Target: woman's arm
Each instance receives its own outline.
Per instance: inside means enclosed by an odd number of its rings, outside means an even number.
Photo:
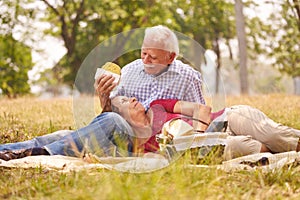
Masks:
[[[182,114],[199,120],[205,122],[205,123],[200,122],[196,120],[193,120],[193,126],[195,130],[204,131],[207,129],[208,125],[211,121],[210,115],[211,111],[211,107],[201,104],[192,102],[182,101],[177,101],[173,109],[173,112],[176,113]]]

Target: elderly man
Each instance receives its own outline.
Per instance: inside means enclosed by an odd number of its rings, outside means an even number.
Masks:
[[[96,90],[98,93],[101,104],[105,111],[110,111],[110,101],[109,97],[122,96],[135,97],[148,109],[150,104],[153,100],[170,98],[205,104],[205,101],[202,92],[202,83],[201,74],[189,66],[176,59],[179,54],[179,46],[177,37],[171,30],[163,26],[157,26],[146,29],[141,51],[141,58],[134,61],[123,67],[122,71],[121,80],[116,91],[112,95],[111,93],[112,89],[117,85],[113,83],[114,77],[103,75],[96,81],[95,86]]]

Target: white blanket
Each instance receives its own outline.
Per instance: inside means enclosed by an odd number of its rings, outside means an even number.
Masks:
[[[0,167],[13,168],[41,168],[63,172],[78,171],[92,169],[100,169],[117,170],[123,172],[139,173],[150,172],[167,167],[169,163],[166,159],[156,158],[102,158],[102,160],[97,163],[92,163],[79,158],[61,156],[32,156],[14,160],[6,161],[0,160]],[[278,153],[280,154],[262,153],[241,157],[224,162],[220,165],[189,165],[190,168],[215,168],[229,172],[234,171],[247,170],[252,171],[258,169],[260,169],[265,172],[281,169],[284,165],[290,164],[300,159],[300,152],[290,151],[292,152]],[[263,157],[267,157],[269,161],[269,165],[252,167],[241,163],[242,161],[255,162]]]
[[[115,157],[111,157],[101,158],[93,156],[89,156],[85,159],[70,157],[55,155],[57,156],[32,156],[14,160],[6,161],[0,160],[0,167],[17,168],[36,168],[40,167],[51,170],[55,170],[61,172],[80,171],[78,170],[99,168],[124,172],[140,173],[149,172],[167,167],[169,165],[169,161],[161,157],[127,157],[123,158]],[[286,165],[294,162],[300,160],[300,153],[292,151],[278,154],[264,153],[255,154],[238,158],[223,162],[221,165],[207,166],[209,165],[188,165],[193,168],[197,167],[214,167],[225,171],[248,170],[254,170],[259,168],[265,171],[268,171],[281,168]],[[185,150],[191,148],[209,145],[216,145],[221,144],[226,145],[226,139],[227,135],[223,133],[207,133],[205,134],[199,134],[177,138],[174,140],[174,144],[177,150]],[[263,157],[268,158],[269,164],[265,166],[258,166],[252,167],[241,163],[244,161],[249,162],[255,162]]]
[[[95,161],[91,162],[80,158],[70,157],[58,155],[53,156],[31,156],[13,160],[7,161],[0,160],[0,167],[13,168],[42,168],[50,170],[55,170],[60,172],[64,172],[77,171],[91,169],[100,169],[117,170],[122,172],[126,172],[139,173],[149,172],[166,167],[169,163],[166,159],[158,158],[148,158],[138,157],[134,158],[130,157],[124,158],[100,158],[97,164]]]

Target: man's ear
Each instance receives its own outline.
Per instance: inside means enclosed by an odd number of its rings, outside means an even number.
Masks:
[[[169,54],[167,62],[169,63],[167,64],[171,64],[174,60],[176,56],[176,53],[173,52]]]

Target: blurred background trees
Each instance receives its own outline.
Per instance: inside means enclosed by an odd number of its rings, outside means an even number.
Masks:
[[[216,67],[215,86],[215,93],[219,92],[219,74],[221,69],[230,65],[234,71],[244,70],[244,75],[238,75],[240,79],[240,93],[248,93],[247,72],[259,75],[264,66],[257,59],[261,57],[266,60],[270,60],[271,65],[281,73],[290,76],[294,79],[294,93],[299,94],[300,60],[300,50],[299,46],[300,32],[300,0],[269,1],[241,0],[236,1],[224,0],[176,0],[172,1],[150,0],[143,1],[115,0],[76,0],[72,1],[64,0],[16,0],[14,1],[1,1],[0,20],[0,93],[12,97],[20,94],[29,93],[32,82],[28,77],[28,73],[35,65],[32,60],[31,51],[40,52],[39,42],[46,37],[51,37],[63,42],[66,52],[61,59],[50,68],[41,70],[40,79],[36,82],[56,94],[60,93],[57,88],[65,85],[72,87],[77,73],[86,56],[98,44],[119,33],[137,28],[146,27],[160,24],[165,25],[192,38],[205,48],[214,51]],[[278,85],[278,76],[271,80],[262,81],[258,88],[264,88],[262,92],[270,88],[269,92],[282,92],[280,85],[273,91],[269,85]],[[253,13],[262,3],[274,9],[264,20]],[[238,53],[236,49],[237,33],[242,30],[246,43],[245,51]],[[139,57],[139,52],[137,51],[114,60],[121,66]],[[243,17],[246,27],[238,29],[236,23]],[[197,69],[204,62],[200,60],[194,64]],[[241,7],[235,9],[236,3],[241,3]],[[239,59],[248,57],[248,62]],[[121,47],[113,50],[118,51]],[[122,42],[117,44],[123,46]]]
[[[25,94],[30,92],[30,88],[28,75],[28,71],[32,69],[33,66],[30,47],[27,46],[22,38],[20,38],[18,34],[16,36],[13,32],[20,32],[17,31],[26,27],[25,17],[29,19],[34,17],[33,12],[24,9],[20,7],[20,2],[11,2],[9,1],[5,3],[0,1],[0,8],[1,6],[0,15],[0,80],[0,88],[3,94],[9,97],[16,97],[19,95]],[[23,30],[24,37],[29,33]],[[28,26],[28,31],[31,29]]]

